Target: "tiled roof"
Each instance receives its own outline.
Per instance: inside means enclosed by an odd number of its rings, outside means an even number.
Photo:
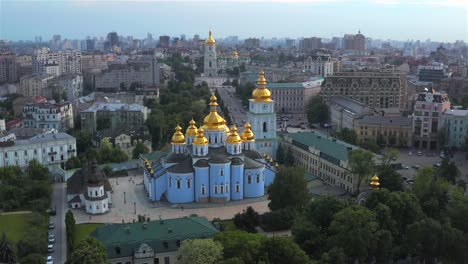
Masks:
[[[205,217],[186,217],[184,218],[170,219],[164,220],[150,221],[146,223],[112,224],[99,228],[91,234],[102,242],[107,249],[107,254],[109,259],[124,257],[131,257],[143,242],[151,247],[156,253],[176,251],[179,243],[186,239],[209,238],[219,232]]]

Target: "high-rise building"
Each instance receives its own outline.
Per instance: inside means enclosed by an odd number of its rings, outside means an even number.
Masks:
[[[104,44],[104,49],[106,50],[110,50],[114,48],[112,47],[118,46],[116,47],[120,46],[120,43],[118,34],[115,32],[110,32],[109,34],[108,32],[107,38]]]
[[[210,76],[210,77],[219,75],[218,74],[217,60],[216,47],[216,42],[212,35],[212,31],[209,31],[209,36],[207,40],[205,42],[204,65],[204,72],[205,76]]]
[[[86,50],[91,51],[96,49],[96,44],[94,39],[87,39],[86,42]]]
[[[43,47],[43,48],[38,49],[34,50],[32,57],[32,73],[36,75],[39,75],[46,74],[46,65],[49,64],[58,64],[60,60],[59,59],[58,53],[54,53],[48,48]]]
[[[366,50],[366,39],[364,35],[359,31],[358,34],[345,34],[343,40],[342,45],[343,43],[343,49],[348,50],[362,51]]]
[[[320,76],[325,77],[331,75],[333,75],[334,71],[334,64],[331,59],[331,57],[329,54],[321,53],[316,53],[316,55],[312,56],[308,56],[304,62],[304,69],[305,71],[309,71],[314,74]]]
[[[254,38],[249,38],[244,40],[244,46],[248,48],[256,48],[260,47],[260,39]]]
[[[170,38],[171,37],[163,35],[165,36],[160,36],[159,39],[159,45],[157,46],[162,47],[164,48],[169,47],[170,43]]]
[[[313,37],[309,38],[305,38],[301,40],[300,39],[299,46],[300,50],[303,51],[310,51],[318,49],[320,49],[322,46],[321,38]]]
[[[68,73],[77,74],[81,74],[81,51],[77,50],[72,50],[68,49],[63,51],[60,51],[56,53],[47,48],[42,48],[34,50],[32,58],[32,70],[33,74],[37,75],[48,74],[58,75]],[[56,68],[57,64],[59,68],[59,72],[56,72]]]
[[[60,73],[63,74],[69,73],[70,74],[81,74],[82,70],[81,57],[81,51],[77,50],[76,50],[66,49],[68,50],[60,51],[59,53],[59,57]]]
[[[16,60],[16,54],[11,52],[0,52],[0,84],[5,83],[13,83],[17,81],[18,79]]]
[[[285,47],[287,48],[291,48],[295,47],[295,39],[286,39],[285,43]]]

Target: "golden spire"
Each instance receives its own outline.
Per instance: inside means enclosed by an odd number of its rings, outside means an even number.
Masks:
[[[198,133],[193,142],[194,145],[206,145],[208,144],[208,140],[204,134],[204,131],[202,127],[201,127],[199,128],[198,129]]]
[[[234,58],[238,59],[239,55],[238,56],[238,52],[236,48],[234,48],[233,55]]]
[[[184,144],[185,142],[185,138],[182,132],[181,133],[182,129],[178,124],[175,129],[175,133],[173,134],[172,141],[173,144]]]
[[[189,126],[186,131],[186,135],[189,136],[196,136],[197,134],[197,127],[195,126],[196,122],[192,118],[190,122],[189,121]]]
[[[380,185],[379,181],[379,177],[376,175],[375,175],[371,178],[370,187],[373,190],[378,190]]]
[[[208,45],[215,45],[216,43],[215,39],[213,38],[211,30],[209,32],[209,36],[207,40],[204,42]]]
[[[152,169],[151,168],[150,174],[154,174],[154,170]]]
[[[213,93],[210,99],[210,112],[204,119],[204,124],[203,128],[209,130],[227,130],[226,127],[226,122],[224,118],[220,116],[217,112],[217,106],[218,106],[216,97]]]
[[[230,144],[238,144],[242,142],[241,137],[238,135],[236,126],[234,124],[231,128],[231,130],[230,134],[227,139],[227,143]]]
[[[245,128],[242,134],[242,141],[247,142],[253,142],[255,141],[255,137],[252,131],[251,132],[251,127],[250,123],[246,123]]]
[[[257,83],[257,88],[253,91],[252,95],[253,99],[257,102],[268,102],[272,101],[271,98],[271,93],[267,87],[266,88],[267,82],[265,76],[265,74],[263,70],[261,70],[259,76]]]

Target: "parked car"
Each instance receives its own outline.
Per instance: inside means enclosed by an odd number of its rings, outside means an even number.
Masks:
[[[54,262],[53,261],[53,257],[52,256],[48,256],[46,260],[46,264],[53,264]]]
[[[433,166],[439,168],[437,167],[441,167],[441,163],[437,162],[436,161],[433,165]]]
[[[55,235],[51,234],[51,236],[50,234],[48,240],[49,244],[51,244],[55,243]]]
[[[55,224],[52,222],[50,222],[48,227],[50,228],[48,229],[54,229],[55,228]]]
[[[420,168],[420,166],[418,165],[413,165],[412,168],[416,169],[416,170]]]
[[[50,211],[50,215],[53,216],[57,215],[56,214],[56,211],[53,207]]]
[[[53,244],[49,244],[48,247],[48,253],[53,253],[54,252],[54,248]]]
[[[410,167],[406,165],[402,165],[403,169],[408,170]]]
[[[422,156],[422,152],[420,151],[418,151],[417,156]]]
[[[412,151],[409,151],[408,155],[410,156],[414,155],[412,153]]]

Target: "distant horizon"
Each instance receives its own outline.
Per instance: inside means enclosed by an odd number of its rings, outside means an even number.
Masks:
[[[28,0],[1,0],[0,5],[0,39],[15,41],[34,41],[36,36],[41,36],[43,41],[49,41],[55,33],[61,35],[62,39],[81,40],[91,37],[106,37],[107,33],[114,31],[121,36],[132,36],[137,39],[144,39],[150,32],[156,40],[162,35],[178,37],[184,33],[189,40],[197,33],[202,39],[206,38],[211,28],[215,38],[224,38],[237,35],[240,39],[252,38],[285,38],[320,37],[326,39],[341,37],[345,34],[355,34],[360,30],[362,34],[373,39],[401,41],[425,41],[429,39],[435,42],[453,43],[458,40],[468,41],[468,6],[465,0],[413,0],[409,1],[397,0],[225,0],[214,1],[178,0],[173,1],[145,0],[134,1],[112,0],[60,0],[50,1]]]

